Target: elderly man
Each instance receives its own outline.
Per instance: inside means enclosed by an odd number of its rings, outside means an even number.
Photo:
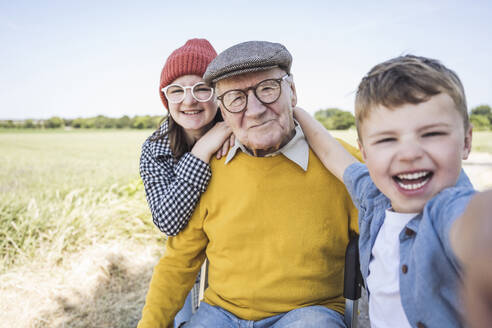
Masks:
[[[208,67],[203,79],[214,85],[222,114],[237,139],[225,159],[211,161],[213,176],[188,225],[180,234],[167,240],[165,254],[155,268],[139,327],[169,327],[176,313],[182,305],[205,258],[209,260],[209,286],[205,292],[203,305],[184,327],[304,327],[343,327],[344,300],[342,296],[344,253],[349,237],[349,231],[357,229],[357,213],[343,185],[325,169],[314,153],[309,149],[300,126],[293,120],[293,109],[297,103],[296,89],[290,72],[291,56],[285,47],[276,43],[255,41],[238,44],[222,52]]]

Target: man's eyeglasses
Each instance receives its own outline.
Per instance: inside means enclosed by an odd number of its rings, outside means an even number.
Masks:
[[[248,95],[248,91],[252,90],[257,99],[264,104],[271,104],[278,100],[281,94],[281,82],[286,79],[289,75],[287,74],[280,78],[263,80],[256,85],[242,90],[236,89],[227,91],[217,98],[222,104],[226,110],[232,113],[238,113],[243,111],[247,107]]]
[[[172,84],[165,87],[161,89],[167,99],[171,103],[178,103],[182,102],[185,98],[187,89],[191,90],[191,94],[196,101],[201,102],[207,102],[212,98],[213,94],[213,89],[205,84],[204,82],[199,82],[192,86],[182,86],[179,84]]]

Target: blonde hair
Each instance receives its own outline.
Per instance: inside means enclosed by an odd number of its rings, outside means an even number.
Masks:
[[[360,140],[360,125],[375,107],[381,105],[389,109],[393,109],[408,103],[417,104],[427,101],[433,96],[444,92],[452,98],[458,111],[462,115],[465,132],[469,126],[469,121],[466,100],[463,86],[457,74],[436,60],[412,55],[405,55],[388,60],[373,67],[360,83],[357,91],[355,105],[355,118],[357,130]]]

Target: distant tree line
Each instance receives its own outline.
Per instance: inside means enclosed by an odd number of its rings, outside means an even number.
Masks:
[[[0,120],[0,128],[48,129],[55,129],[59,128],[72,129],[156,129],[163,116],[135,116],[132,118],[125,116],[118,118],[112,118],[101,115],[94,117],[86,118],[64,119],[56,116],[45,120],[35,120],[31,119],[21,120]],[[355,119],[352,113],[336,108],[329,108],[316,111],[314,117],[324,125],[328,130],[341,130],[348,129],[355,125]],[[472,109],[470,113],[470,120],[474,127],[474,130],[492,130],[492,108],[488,105],[480,105]]]
[[[135,116],[132,118],[125,116],[118,118],[112,118],[101,115],[94,117],[84,118],[66,119],[55,116],[48,119],[40,120],[27,119],[25,120],[0,120],[0,128],[9,128],[40,129],[58,129],[62,128],[69,129],[156,129],[163,116],[152,116],[148,115],[144,116]]]
[[[492,110],[490,106],[488,105],[481,105],[472,109],[470,115],[470,120],[473,125],[474,130],[492,130]]]
[[[355,126],[355,119],[352,113],[335,108],[329,108],[327,109],[323,109],[315,112],[314,117],[324,125],[328,130],[343,130]],[[470,112],[469,118],[473,126],[475,131],[488,131],[492,130],[492,108],[488,105],[480,105],[473,108]]]
[[[313,115],[319,122],[323,124],[323,126],[329,130],[344,130],[349,128],[355,125],[355,120],[354,115],[350,112],[341,110],[337,108],[330,108],[326,109],[319,110]]]

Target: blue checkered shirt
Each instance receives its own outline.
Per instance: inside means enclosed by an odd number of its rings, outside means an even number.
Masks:
[[[185,228],[192,214],[201,194],[205,191],[211,176],[210,166],[190,153],[185,153],[179,160],[173,156],[168,136],[156,141],[150,139],[166,133],[168,128],[168,121],[166,120],[157,131],[152,134],[143,144],[140,162],[140,174],[144,184],[147,199],[155,225],[168,236],[174,236]]]

